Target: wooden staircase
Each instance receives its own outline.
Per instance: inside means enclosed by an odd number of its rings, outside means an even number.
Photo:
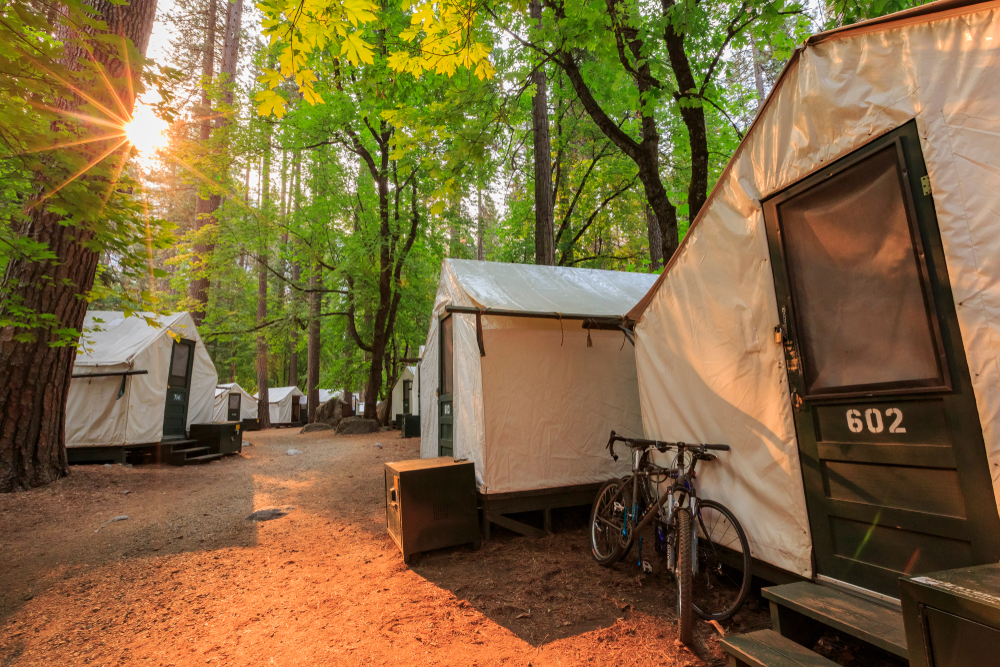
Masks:
[[[725,638],[721,643],[729,658],[729,667],[836,667],[835,663],[817,654],[811,650],[827,628],[832,628],[904,659],[908,657],[901,608],[892,601],[879,599],[830,585],[806,582],[763,588],[763,594],[770,602],[772,629]]]
[[[164,463],[177,466],[190,465],[209,462],[224,457],[225,453],[213,452],[211,447],[201,444],[198,440],[186,439],[166,439],[161,442],[158,448],[158,460]]]

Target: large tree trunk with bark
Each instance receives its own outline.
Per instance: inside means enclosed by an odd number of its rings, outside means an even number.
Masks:
[[[76,353],[74,346],[53,347],[51,330],[26,331],[9,325],[0,329],[0,493],[42,485],[68,474],[65,441],[65,409]],[[15,257],[8,263],[0,289],[0,315],[7,315],[12,303],[35,314],[54,316],[62,327],[82,330],[88,303],[82,298],[92,287],[100,254],[87,244],[95,237],[90,227],[75,225],[40,205],[29,207],[26,220],[18,231],[22,236],[47,245],[57,258],[52,262],[35,262]],[[134,0],[128,5],[113,4],[107,0],[91,0],[91,14],[108,25],[108,34],[117,34],[132,42],[140,53],[145,54],[156,11],[156,0]],[[133,74],[96,39],[91,44],[95,61],[119,87],[115,92],[130,114],[134,104],[134,82],[122,81]],[[79,69],[78,59],[83,57],[82,47],[68,47],[64,62],[70,69]],[[32,332],[34,341],[15,340],[15,336]],[[118,150],[106,159],[121,161],[124,148]],[[94,185],[106,190],[106,180]]]
[[[268,289],[267,248],[270,214],[270,145],[264,148],[262,172],[262,206],[265,224],[263,232],[264,238],[260,245],[257,262],[258,278],[257,312],[256,361],[258,396],[258,419],[260,429],[270,428],[269,409],[269,394],[268,390],[269,380],[267,346],[265,331],[267,319],[267,295]],[[270,137],[269,130],[264,136]]]
[[[314,262],[310,274],[309,286],[311,290],[308,297],[309,309],[308,338],[307,365],[307,392],[308,422],[313,424],[319,404],[320,349],[321,345],[320,334],[321,295],[319,291],[322,282],[320,278],[321,267]]]
[[[201,114],[199,138],[203,152],[208,155],[212,129],[210,88],[213,82],[216,44],[217,0],[209,0],[209,4],[204,45],[203,49]],[[200,325],[204,318],[208,300],[209,280],[206,266],[210,252],[210,245],[205,239],[199,239],[194,246],[194,277],[189,287],[189,297],[195,302],[191,313],[196,324]],[[210,192],[207,197],[198,199],[194,224],[195,231],[200,232],[205,227],[214,223],[214,213],[221,201],[221,196]]]
[[[644,207],[647,225],[647,229],[650,258],[650,272],[656,272],[663,264],[663,253],[662,234],[655,214],[648,204]]]
[[[548,111],[547,80],[544,64],[540,64],[531,76],[536,88],[532,103],[532,130],[533,142],[534,176],[535,230],[535,264],[540,265],[555,265],[554,208],[552,185],[552,160]],[[534,0],[530,5],[530,15],[541,27],[541,0]]]

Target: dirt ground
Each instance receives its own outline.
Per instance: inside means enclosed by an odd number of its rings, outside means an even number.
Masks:
[[[44,488],[0,497],[0,667],[31,665],[473,665],[724,665],[715,627],[698,621],[693,652],[675,642],[673,587],[647,543],[644,555],[656,566],[653,574],[640,574],[634,551],[628,562],[605,570],[591,560],[584,530],[585,512],[570,510],[554,513],[555,536],[533,541],[495,527],[492,540],[477,551],[464,547],[418,555],[408,567],[385,531],[383,462],[418,457],[419,439],[401,439],[398,431],[361,436],[303,435],[292,429],[248,434],[244,453],[204,466],[74,466],[69,477]],[[755,597],[725,629],[732,633],[769,626],[763,600]],[[246,520],[253,511],[276,506],[288,515],[264,523]]]

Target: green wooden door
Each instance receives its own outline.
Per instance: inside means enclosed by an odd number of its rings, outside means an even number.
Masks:
[[[453,430],[454,422],[453,390],[454,376],[453,319],[449,314],[440,323],[441,340],[440,349],[439,419],[439,439],[438,456],[454,456]]]
[[[1000,529],[980,424],[916,126],[911,122],[763,202],[776,291],[778,311],[818,575],[898,598],[898,576],[1000,560]]]
[[[183,340],[173,342],[166,394],[163,433],[165,439],[186,437],[186,421],[188,410],[191,371],[193,362],[195,341]]]
[[[228,394],[227,417],[227,421],[241,421],[241,394],[230,393]]]

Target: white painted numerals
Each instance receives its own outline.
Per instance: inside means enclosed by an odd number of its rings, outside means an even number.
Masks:
[[[903,414],[899,408],[888,408],[883,412],[887,420],[883,421],[882,413],[879,409],[871,408],[864,411],[864,417],[862,421],[862,413],[856,409],[847,409],[846,416],[848,428],[853,433],[861,433],[867,425],[868,431],[872,433],[880,433],[884,430],[886,422],[891,421],[889,425],[889,434],[906,433],[906,429],[902,426]]]

